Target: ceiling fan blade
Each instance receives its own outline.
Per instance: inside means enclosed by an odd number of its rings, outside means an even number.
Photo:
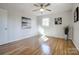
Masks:
[[[44,6],[47,7],[51,4],[49,3],[48,3]]]
[[[39,7],[41,7],[37,4],[34,4],[34,6]]]
[[[31,10],[33,11],[37,11],[41,9],[34,9],[36,10]]]
[[[51,11],[53,10],[47,9],[45,10],[50,11]]]
[[[39,3],[40,7],[43,8],[43,3]]]

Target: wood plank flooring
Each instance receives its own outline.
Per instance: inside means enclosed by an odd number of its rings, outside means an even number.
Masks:
[[[17,41],[2,45],[0,45],[0,55],[79,55],[79,53],[75,46],[74,45],[71,40],[67,40],[67,41],[63,39],[53,38],[54,37],[49,37],[45,38],[47,37],[42,37],[42,38],[39,36],[34,36],[36,37],[32,37],[30,38]],[[45,39],[47,39],[48,38],[47,42]]]

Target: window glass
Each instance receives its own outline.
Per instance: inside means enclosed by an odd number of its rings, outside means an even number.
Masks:
[[[43,18],[42,23],[43,26],[49,26],[49,18]]]

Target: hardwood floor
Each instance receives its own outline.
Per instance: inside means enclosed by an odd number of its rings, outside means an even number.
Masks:
[[[44,37],[36,36],[37,37],[33,37],[26,39],[21,40],[6,44],[0,46],[0,54],[3,55],[79,55],[79,53],[77,49],[75,47],[71,40],[67,40],[67,41],[63,39],[61,39],[50,37],[46,37],[48,38]]]

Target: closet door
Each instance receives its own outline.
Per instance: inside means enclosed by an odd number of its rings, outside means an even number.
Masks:
[[[0,45],[5,44],[6,43],[8,39],[7,26],[7,11],[2,9],[0,9]]]

